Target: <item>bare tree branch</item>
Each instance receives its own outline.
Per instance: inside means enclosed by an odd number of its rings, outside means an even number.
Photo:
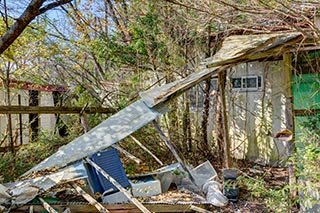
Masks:
[[[73,1],[71,0],[62,0],[51,3],[43,7],[42,8],[43,3],[47,0],[32,0],[22,14],[15,22],[10,28],[0,39],[0,54],[1,54],[15,41],[29,24],[36,17],[41,14],[51,9],[67,3]]]

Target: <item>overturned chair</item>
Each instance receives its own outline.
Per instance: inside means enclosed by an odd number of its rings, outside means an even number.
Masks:
[[[131,185],[127,177],[122,164],[119,156],[116,150],[113,148],[105,151],[96,153],[90,157],[91,162],[92,161],[100,167],[114,179],[124,188],[128,188],[132,186]],[[108,197],[112,198],[111,195],[115,196],[116,200],[120,201],[120,200],[124,201],[128,199],[123,195],[121,200],[120,198],[114,195],[119,195],[119,189],[98,171],[94,167],[87,163],[85,163],[85,167],[87,171],[88,177],[88,181],[91,191],[95,194],[100,194],[104,197]]]

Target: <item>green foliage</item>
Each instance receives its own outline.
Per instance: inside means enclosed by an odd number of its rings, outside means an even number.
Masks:
[[[248,176],[242,175],[237,178],[237,183],[241,189],[241,191],[247,191],[249,192],[245,194],[248,194],[252,200],[257,199],[261,199],[265,201],[267,209],[270,211],[275,212],[288,212],[292,207],[293,203],[289,201],[288,197],[289,187],[288,185],[273,187],[275,188],[267,188],[267,184],[265,180],[264,179],[260,177],[252,178]]]
[[[318,194],[320,193],[319,185],[320,183],[320,172],[319,168],[320,160],[320,114],[312,116],[308,116],[306,120],[302,122],[300,127],[302,132],[298,137],[298,143],[303,144],[297,151],[297,155],[296,159],[297,165],[297,172],[299,183],[297,187],[299,191],[303,196],[303,199],[301,199],[301,202],[304,207],[311,208],[314,204],[318,203],[320,198]]]
[[[62,138],[55,136],[51,134],[44,133],[39,135],[39,139],[38,142],[31,143],[24,145],[14,154],[10,152],[2,153],[0,155],[0,182],[5,182],[14,181],[18,177],[31,168],[58,150],[59,147],[65,144],[69,141],[69,138]]]

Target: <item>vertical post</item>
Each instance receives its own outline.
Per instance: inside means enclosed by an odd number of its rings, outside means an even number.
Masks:
[[[10,61],[6,70],[6,80],[5,84],[6,90],[6,94],[7,104],[9,108],[11,105],[10,87]],[[11,148],[11,152],[14,153],[15,153],[15,148],[13,139],[12,126],[12,121],[11,114],[7,114],[8,122],[8,132],[9,138],[8,136],[10,146]]]
[[[222,71],[218,73],[218,77],[219,87],[221,97],[222,105],[223,132],[224,146],[224,156],[225,164],[226,168],[230,168],[232,165],[230,150],[230,145],[229,134],[228,123],[226,106],[225,89],[225,80],[226,76],[225,72],[227,71]]]
[[[290,53],[286,53],[283,55],[284,71],[285,92],[286,104],[286,108],[285,112],[287,129],[289,129],[293,134],[292,140],[286,143],[289,143],[288,148],[288,156],[291,157],[295,154],[296,150],[295,144],[294,141],[295,136],[294,127],[294,122],[293,103],[292,82],[292,64],[291,57]],[[289,186],[293,186],[297,182],[295,174],[295,168],[293,164],[288,164]],[[297,191],[291,187],[290,192],[292,198],[296,196],[297,195]]]
[[[22,123],[22,115],[23,114],[19,113],[19,131],[20,145],[23,145],[23,138]],[[18,98],[18,104],[21,108],[21,96],[19,93]]]

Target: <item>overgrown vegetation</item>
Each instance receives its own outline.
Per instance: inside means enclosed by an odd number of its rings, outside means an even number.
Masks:
[[[311,116],[307,116],[304,122],[301,122],[301,134],[297,136],[298,138],[297,142],[301,145],[298,147],[296,160],[297,164],[297,169],[298,173],[297,175],[298,179],[298,183],[297,188],[299,191],[301,205],[304,210],[311,209],[314,205],[318,203],[320,198],[320,172],[319,168],[320,162],[320,113]]]
[[[0,182],[8,182],[13,181],[29,169],[30,169],[49,156],[57,151],[59,147],[69,142],[70,138],[63,138],[49,134],[42,134],[37,142],[30,143],[25,145],[22,145],[16,153],[7,152],[3,153],[0,153]]]
[[[67,97],[63,101],[63,106],[111,106],[119,111],[137,99],[140,92],[158,85],[163,85],[182,78],[197,71],[201,60],[212,55],[219,47],[223,39],[230,35],[255,34],[296,30],[316,39],[320,36],[313,23],[313,15],[319,12],[319,3],[315,1],[249,1],[245,0],[215,1],[200,0],[196,1],[186,0],[176,1],[142,0],[104,1],[78,1],[59,10],[64,20],[60,22],[47,16],[39,16],[36,22],[31,23],[11,47],[1,54],[0,63],[0,80],[10,78],[44,84],[58,84],[68,87]],[[239,179],[239,184],[249,192],[253,199],[261,198],[265,200],[268,209],[272,211],[285,211],[291,208],[295,201],[288,201],[288,192],[294,187],[304,194],[308,207],[317,200],[308,189],[318,187],[320,180],[320,173],[317,168],[320,162],[320,146],[319,117],[312,117],[302,125],[303,133],[297,140],[304,148],[300,149],[296,158],[291,159],[297,166],[297,176],[303,183],[297,186],[281,186],[277,188],[268,188],[266,181],[257,177],[254,179],[244,176]],[[219,166],[223,155],[223,136],[222,132],[216,134],[207,145],[207,121],[203,118],[203,129],[199,127],[200,120],[190,112],[190,96],[184,95],[171,102],[169,111],[160,122],[168,136],[175,145],[179,153],[191,164],[196,165],[207,159]],[[0,154],[0,182],[12,181],[33,166],[53,153],[62,145],[83,133],[78,116],[67,117],[68,137],[63,138],[55,135],[44,133],[39,136],[38,140],[23,146],[14,154],[10,152]],[[133,135],[146,146],[166,164],[172,163],[174,159],[151,125]],[[158,164],[127,137],[120,144],[123,148],[143,160],[144,164],[136,164],[122,156],[125,168],[129,175],[157,168]],[[19,7],[5,7],[1,1],[1,12],[0,26],[1,38],[15,20],[13,17],[20,13]],[[97,114],[88,116],[88,127],[94,127],[107,117]],[[270,126],[263,126],[262,136],[269,134]],[[221,108],[218,99],[212,101],[217,109]],[[205,91],[200,95],[209,96],[209,92]],[[222,126],[222,118],[216,120]],[[215,144],[211,141],[221,141],[221,144]],[[213,148],[208,153],[209,145]]]

